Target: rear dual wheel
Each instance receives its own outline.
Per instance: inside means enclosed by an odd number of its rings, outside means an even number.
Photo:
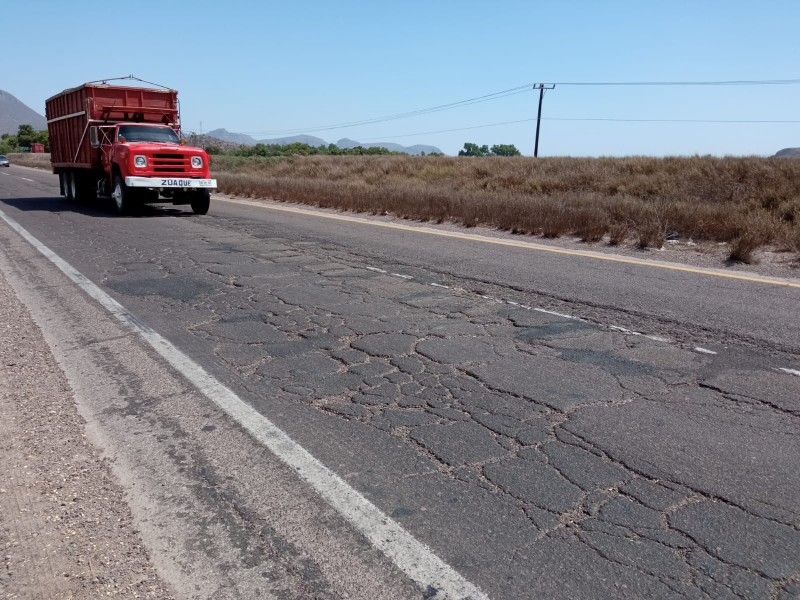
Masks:
[[[60,174],[61,178],[61,186],[63,190],[65,198],[68,202],[73,202],[76,200],[75,177],[73,171],[67,171]]]
[[[85,173],[71,170],[61,174],[62,178],[62,185],[65,197],[68,201],[73,202],[77,201],[80,202],[93,200],[95,197],[94,183],[91,177]]]

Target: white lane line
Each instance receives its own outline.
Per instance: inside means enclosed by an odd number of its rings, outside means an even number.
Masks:
[[[35,181],[31,179],[24,177],[20,177],[20,179],[31,182],[35,183]]]
[[[642,333],[638,332],[619,326],[613,325],[609,325],[609,329],[617,331],[619,331],[628,335],[632,335],[637,336],[643,335]]]
[[[384,274],[388,273],[387,271],[376,267],[366,267],[367,270]]]
[[[445,285],[437,283],[436,284],[435,282],[430,284],[431,286],[436,287],[447,289],[450,289],[450,286]]]
[[[649,335],[643,334],[644,337],[651,340],[659,342],[668,343],[672,343],[672,340],[668,338],[653,335]]]
[[[718,354],[716,351],[710,350],[699,346],[694,348],[694,351],[700,353],[711,355],[716,355]]]
[[[583,319],[570,315],[548,310],[540,308],[532,308],[534,311],[552,315],[557,316],[568,319],[582,322],[586,322]],[[523,306],[523,308],[528,308],[530,307]]]
[[[653,268],[663,269],[728,279],[800,288],[800,280],[761,276],[753,274],[727,272],[721,269],[711,269],[661,261],[639,259],[593,251],[573,250],[518,240],[505,239],[483,235],[446,231],[434,228],[381,221],[376,221],[362,217],[351,216],[336,212],[322,212],[309,208],[300,208],[276,201],[269,202],[240,199],[219,194],[214,194],[215,201],[253,207],[261,209],[282,212],[391,229],[418,233],[453,239],[467,240],[507,247],[520,248],[569,256],[573,256]]]
[[[396,273],[392,273],[389,275],[407,280],[413,279],[413,276]]]
[[[608,326],[609,329],[621,332],[627,335],[640,336],[654,341],[666,343],[672,343],[671,339],[658,336],[645,334],[619,326],[613,325]]]
[[[2,173],[2,174],[8,176],[6,175],[10,175],[9,173],[3,172]]]
[[[776,370],[780,371],[796,376],[800,376],[800,370],[798,370],[787,368],[779,368]]]
[[[141,336],[149,345],[208,398],[289,466],[354,527],[424,590],[434,588],[440,592],[436,597],[454,600],[489,600],[487,596],[436,555],[429,547],[416,539],[399,524],[384,513],[332,471],[325,466],[268,419],[242,400],[231,390],[208,373],[199,365],[103,291],[87,278],[37,239],[0,209],[0,217],[12,228],[62,271],[65,275],[105,308],[127,328]]]

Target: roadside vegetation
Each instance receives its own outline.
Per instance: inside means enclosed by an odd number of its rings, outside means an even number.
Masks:
[[[23,124],[18,126],[18,132],[16,135],[7,133],[0,135],[0,154],[7,154],[17,152],[22,148],[30,148],[33,143],[44,144],[44,150],[49,153],[49,145],[48,130],[35,131],[31,125]]]
[[[357,212],[392,215],[413,220],[493,227],[513,233],[548,237],[575,236],[588,243],[658,248],[667,240],[725,243],[731,260],[746,263],[757,261],[760,248],[787,253],[800,264],[800,160],[792,158],[733,157],[718,158],[709,156],[655,158],[651,157],[600,158],[471,156],[463,157],[384,155],[238,156],[228,154],[212,156],[212,171],[221,192],[255,198],[265,198]],[[49,169],[49,154],[11,154],[11,162]]]
[[[800,254],[800,160],[752,157],[580,158],[359,156],[271,158],[215,156],[211,164],[221,192],[257,198],[265,198],[375,214],[392,214],[403,218],[441,223],[448,220],[468,227],[483,225],[515,233],[555,238],[572,234],[589,243],[633,244],[641,248],[660,248],[667,239],[729,243],[731,261],[753,262],[756,250],[768,246],[777,251]]]

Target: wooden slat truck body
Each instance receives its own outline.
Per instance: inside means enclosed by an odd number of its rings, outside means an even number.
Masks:
[[[205,214],[208,210],[211,190],[216,188],[216,181],[210,178],[208,155],[203,149],[184,145],[180,132],[180,114],[176,90],[88,83],[57,94],[46,101],[46,108],[53,172],[59,175],[62,194],[69,200],[81,200],[101,196],[111,196],[119,213],[127,213],[141,203],[168,202],[175,204],[190,204],[196,213]]]

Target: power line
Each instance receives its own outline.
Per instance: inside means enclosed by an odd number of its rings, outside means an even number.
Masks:
[[[537,84],[527,84],[455,102],[405,112],[367,119],[322,126],[302,127],[279,130],[271,130],[244,132],[253,135],[271,135],[305,133],[332,130],[379,123],[394,120],[409,118],[484,102],[522,93],[533,90]],[[573,86],[746,86],[769,85],[793,85],[800,84],[800,79],[765,79],[763,80],[730,80],[708,81],[658,81],[596,82],[555,82],[548,85]]]
[[[305,132],[323,131],[377,123],[422,115],[479,103],[527,92],[531,89],[531,84],[514,88],[446,104],[431,107],[402,113],[358,121],[348,122],[325,126],[320,126],[288,129],[284,130],[274,130],[247,132],[251,134],[287,134]]]
[[[460,131],[484,128],[512,124],[535,121],[537,118],[530,118],[525,119],[495,123],[466,127],[433,131],[388,136],[384,136],[375,138],[366,138],[360,141],[371,141],[411,137],[419,135],[426,135],[449,132]]]
[[[653,123],[695,123],[724,124],[728,123],[737,124],[798,124],[800,120],[737,120],[705,119],[629,119],[607,118],[581,118],[559,117],[542,117],[542,120],[557,121],[574,121],[578,122],[585,121],[612,122]],[[361,140],[367,142],[435,134],[492,127],[536,121],[537,117],[524,119],[465,127],[439,130],[370,138],[365,138]]]
[[[555,85],[566,86],[728,86],[751,85],[789,85],[800,84],[800,79],[772,79],[770,80],[734,80],[712,81],[652,81],[630,82],[554,82]]]
[[[594,121],[617,122],[641,122],[664,123],[760,123],[764,124],[775,123],[791,124],[792,123],[800,123],[800,120],[756,120],[698,119],[638,119],[616,118],[578,118],[556,117],[543,117],[543,120],[560,121]]]

